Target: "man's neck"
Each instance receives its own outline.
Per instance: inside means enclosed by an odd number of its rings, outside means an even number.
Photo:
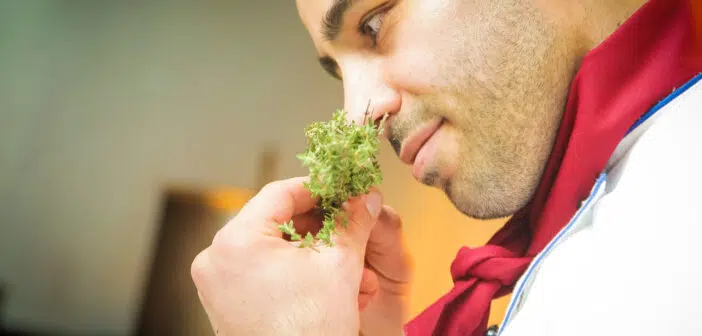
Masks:
[[[575,2],[581,12],[579,24],[579,29],[582,40],[587,51],[594,49],[603,41],[618,29],[621,24],[627,20],[642,6],[646,3],[646,0],[622,0],[618,1],[606,0],[581,0]]]

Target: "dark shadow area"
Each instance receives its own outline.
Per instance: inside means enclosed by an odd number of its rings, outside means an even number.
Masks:
[[[227,220],[230,214],[214,208],[208,204],[204,195],[196,192],[178,190],[165,193],[160,223],[154,246],[153,257],[136,327],[134,331],[134,335],[207,335],[212,333],[209,322],[200,302],[190,274],[190,266],[196,255],[210,244],[215,233]]]

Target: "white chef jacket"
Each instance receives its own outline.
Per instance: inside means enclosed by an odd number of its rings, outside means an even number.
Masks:
[[[646,119],[622,140],[586,199],[568,224],[533,261],[517,283],[504,320],[499,329],[499,336],[575,336],[630,335],[635,336],[702,335],[702,184],[702,73],[673,93],[649,112]]]

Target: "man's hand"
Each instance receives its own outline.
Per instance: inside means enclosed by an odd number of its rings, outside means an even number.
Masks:
[[[404,245],[402,234],[402,220],[392,208],[384,206],[377,223],[371,233],[367,246],[365,267],[362,279],[359,298],[359,306],[362,311],[361,316],[361,333],[365,336],[373,336],[380,335],[384,336],[403,335],[402,328],[408,316],[408,304],[409,288],[411,281],[411,261]]]
[[[192,276],[204,308],[217,335],[359,335],[359,317],[358,300],[367,244],[382,207],[382,199],[377,191],[354,198],[343,205],[349,219],[347,230],[340,226],[334,247],[300,248],[287,241],[277,227],[293,218],[298,233],[318,230],[321,225],[321,216],[313,211],[316,201],[303,185],[304,178],[296,178],[268,184],[228,223],[216,234],[211,245],[197,256],[192,265]]]

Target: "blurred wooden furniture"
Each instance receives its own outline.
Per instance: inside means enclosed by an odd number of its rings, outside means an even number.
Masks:
[[[210,244],[214,235],[235,212],[231,210],[243,205],[249,196],[248,192],[235,190],[200,193],[183,190],[169,190],[165,195],[159,233],[156,237],[154,253],[138,325],[135,331],[137,335],[213,335],[209,322],[200,302],[190,274],[190,266],[196,255]]]
[[[158,226],[159,230],[155,237],[152,261],[135,332],[136,335],[168,335],[173,336],[184,335],[214,335],[206,314],[201,305],[190,274],[190,267],[196,255],[210,244],[216,232],[255,194],[255,190],[232,188],[201,189],[189,187],[179,187],[165,191],[162,207],[162,213]],[[275,178],[278,160],[276,151],[270,148],[262,152],[255,188],[258,189]]]

